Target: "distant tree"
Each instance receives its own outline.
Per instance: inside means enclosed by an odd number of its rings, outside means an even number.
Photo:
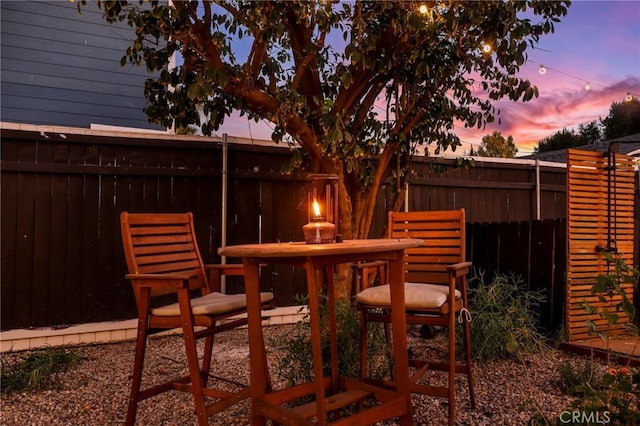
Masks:
[[[569,130],[564,128],[551,136],[545,138],[538,142],[538,145],[534,148],[534,152],[538,153],[558,150],[560,149],[576,147],[584,144],[582,140],[574,130]]]
[[[610,108],[609,115],[605,118],[601,120],[604,128],[603,135],[605,139],[612,139],[633,134],[640,133],[640,101],[636,98],[632,98],[631,100],[619,103],[613,103]]]
[[[564,128],[553,135],[541,140],[534,149],[535,153],[545,152],[568,148],[571,148],[598,142],[602,140],[602,133],[601,126],[597,121],[593,121],[587,124],[583,123],[579,125],[577,130],[569,130]]]
[[[483,136],[482,143],[478,151],[478,155],[482,157],[514,158],[518,150],[513,141],[513,137],[511,135],[506,138],[498,131],[494,131],[494,134]]]
[[[603,134],[602,129],[603,126],[597,121],[593,121],[587,124],[580,124],[578,130],[578,135],[582,140],[586,144],[590,144],[600,142],[602,139]]]

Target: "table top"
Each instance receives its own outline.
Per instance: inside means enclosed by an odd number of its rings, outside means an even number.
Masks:
[[[385,252],[422,246],[424,244],[423,240],[410,238],[392,238],[390,239],[370,239],[346,240],[340,243],[312,244],[308,244],[304,242],[291,242],[235,245],[225,247],[218,249],[218,254],[223,256],[234,257],[292,257],[325,256],[346,254],[373,253]]]

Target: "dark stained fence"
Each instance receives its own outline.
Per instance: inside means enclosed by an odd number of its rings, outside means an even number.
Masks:
[[[524,290],[541,291],[545,298],[539,309],[541,330],[553,331],[563,324],[563,316],[566,278],[566,219],[547,219],[542,221],[475,223],[467,223],[467,258],[473,262],[475,276],[482,276],[484,284],[489,284],[496,274],[512,276],[521,280]],[[471,283],[472,288],[478,285],[478,280]]]
[[[206,262],[220,262],[216,252],[222,241],[222,145],[219,139],[199,139],[184,137],[105,136],[94,132],[69,132],[2,129],[1,151],[1,273],[1,329],[65,325],[135,317],[135,306],[129,283],[124,278],[126,268],[120,242],[119,215],[121,211],[173,212],[190,211],[194,212],[199,244]],[[548,288],[554,298],[543,315],[547,324],[556,325],[563,298],[557,297],[563,286],[564,263],[558,257],[564,250],[554,221],[533,222],[531,214],[535,209],[535,170],[529,165],[512,166],[508,164],[478,163],[475,168],[458,168],[453,160],[416,160],[417,175],[409,192],[410,210],[466,208],[468,212],[471,261],[489,277],[497,271],[521,273],[531,288]],[[227,244],[302,240],[302,225],[307,219],[302,175],[283,175],[279,170],[291,158],[288,149],[252,145],[228,144]],[[276,306],[295,305],[305,289],[303,271],[283,266],[262,269],[262,289],[276,292]],[[558,213],[558,199],[564,203],[564,188],[559,183],[542,183],[542,199],[549,198],[554,206],[542,207],[545,219]],[[387,197],[391,192],[388,184],[382,191],[370,236],[379,236],[383,230]],[[541,170],[541,182],[560,174]],[[238,291],[238,282],[228,282],[231,291]],[[504,166],[506,176],[500,176],[499,168]]]
[[[216,252],[221,243],[221,172],[222,150],[220,143],[136,138],[105,137],[55,132],[27,132],[2,129],[2,190],[1,267],[2,329],[74,324],[135,317],[135,306],[129,283],[123,278],[126,270],[120,239],[119,216],[121,211],[171,212],[190,211],[194,213],[199,243],[205,262],[221,261]],[[287,241],[301,238],[301,224],[306,218],[306,206],[299,207],[304,196],[302,180],[280,174],[281,165],[290,158],[287,150],[253,146],[234,145],[229,151],[228,244],[258,241],[261,231],[263,241]],[[303,293],[304,279],[294,279],[294,270],[264,269],[263,284],[269,291],[279,284],[276,304],[283,306],[294,304],[294,295]],[[230,291],[237,291],[237,282],[229,280]]]
[[[423,158],[415,161],[413,167],[415,176],[411,181],[409,193],[409,210],[436,210],[465,208],[467,221],[472,222],[517,222],[533,220],[553,219],[566,217],[566,169],[561,167],[539,166],[528,164],[519,164],[497,159],[477,162],[471,167],[458,164],[457,160],[437,158]]]

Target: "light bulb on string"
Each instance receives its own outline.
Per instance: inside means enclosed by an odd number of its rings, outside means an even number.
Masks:
[[[611,90],[615,90],[615,86],[608,86],[601,84],[597,83],[591,84],[591,82],[583,78],[552,68],[547,68],[544,64],[539,64],[527,58],[527,62],[539,65],[539,74],[544,75],[549,71],[552,71],[583,82],[585,83],[583,87],[584,91],[590,91],[592,88],[592,86],[597,86],[606,89]],[[624,98],[624,102],[631,102],[638,99],[640,95],[628,92]]]
[[[427,14],[428,10],[428,8],[425,4],[421,4],[418,9],[420,13],[425,14]]]
[[[491,45],[492,44],[487,43],[484,41],[482,41],[481,44],[481,48],[484,53],[491,53],[493,49]]]

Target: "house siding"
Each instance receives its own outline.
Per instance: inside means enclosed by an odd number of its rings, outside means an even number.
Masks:
[[[1,21],[0,32],[2,43],[0,54],[1,65],[1,120],[8,122],[85,127],[95,124],[153,129],[159,129],[159,125],[149,124],[143,109],[145,105],[144,81],[151,76],[144,67],[121,66],[120,61],[133,35],[132,30],[124,24],[110,25],[102,18],[102,14],[94,2],[89,2],[80,15],[76,3],[65,1],[9,1],[3,0],[0,4]]]

